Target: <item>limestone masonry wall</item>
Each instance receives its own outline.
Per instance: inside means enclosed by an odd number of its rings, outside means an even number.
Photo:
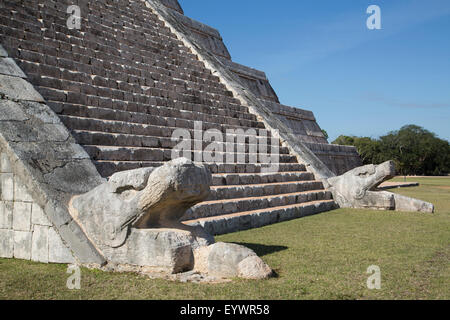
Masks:
[[[363,165],[362,161],[355,147],[349,146],[335,145],[331,144],[305,143],[305,144],[311,151],[315,153],[318,158],[327,165],[329,169],[335,173],[336,175],[340,175],[346,172],[351,168],[359,167]]]
[[[24,183],[14,174],[9,160],[7,154],[0,149],[0,257],[5,258],[15,258],[29,260],[46,263],[74,263],[75,260],[71,252],[62,241],[61,238],[47,218],[42,208],[37,204],[33,200],[26,188]]]
[[[78,225],[71,217],[67,209],[68,202],[73,194],[84,193],[103,181],[85,151],[73,139],[58,117],[45,103],[42,97],[27,80],[26,75],[7,54],[6,50],[0,44],[0,154],[1,158],[0,185],[1,256],[28,259],[45,262],[73,262],[66,249],[70,247],[78,262],[102,264],[104,260],[86,237]]]

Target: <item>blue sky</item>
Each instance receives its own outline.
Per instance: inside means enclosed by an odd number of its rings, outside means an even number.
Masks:
[[[329,133],[331,141],[341,134],[376,137],[407,124],[416,124],[436,133],[441,138],[450,140],[450,0],[400,0],[378,1],[343,0],[337,1],[313,0],[226,0],[179,0],[186,15],[218,29],[221,33],[234,61],[265,71],[282,104],[313,110],[320,126]],[[366,13],[367,7],[374,4],[381,8],[382,30],[367,30],[366,21],[370,15]]]

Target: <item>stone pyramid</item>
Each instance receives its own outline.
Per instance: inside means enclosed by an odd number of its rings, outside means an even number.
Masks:
[[[173,151],[178,143],[173,137],[175,130],[181,129],[192,137],[192,149],[186,153],[193,159],[203,161],[214,177],[210,198],[187,211],[182,220],[186,225],[200,225],[213,234],[229,233],[322,212],[335,208],[331,193],[324,188],[321,178],[343,173],[362,164],[355,148],[328,144],[312,112],[282,105],[264,73],[234,62],[217,30],[185,16],[177,0],[101,0],[97,1],[79,0],[2,0],[0,18],[0,150],[1,154],[0,243],[0,256],[63,263],[76,262],[104,264],[104,256],[68,212],[70,197],[90,191],[118,171],[149,167],[158,167],[173,158]],[[232,152],[245,154],[242,161],[221,161],[209,162],[197,157],[206,143],[196,139],[200,130],[214,130],[231,139]],[[265,155],[277,156],[276,169],[267,171],[267,158],[254,155],[258,142],[278,138],[275,151],[269,149]],[[225,142],[218,142],[223,151],[214,154],[226,159]],[[67,9],[75,4],[79,10],[80,19],[73,9]],[[70,27],[74,20],[80,24],[80,29]]]

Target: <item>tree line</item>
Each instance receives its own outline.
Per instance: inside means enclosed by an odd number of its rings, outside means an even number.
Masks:
[[[399,174],[404,175],[446,175],[450,173],[450,145],[448,141],[438,138],[436,134],[416,125],[406,125],[399,130],[391,132],[377,139],[366,137],[349,136],[341,135],[332,144],[351,145],[356,147],[361,157],[364,164],[379,164],[388,160],[394,160]]]

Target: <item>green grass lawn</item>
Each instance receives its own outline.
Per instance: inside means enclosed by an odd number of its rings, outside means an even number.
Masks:
[[[450,178],[442,178],[412,178],[408,180],[422,183],[419,187],[394,190],[399,193],[432,202],[436,207],[436,214],[428,214],[340,209],[309,217],[247,231],[217,237],[217,241],[233,242],[243,244],[255,250],[277,272],[278,277],[263,281],[252,281],[236,280],[230,283],[212,284],[177,283],[164,280],[153,280],[134,274],[117,274],[82,269],[81,290],[70,290],[66,288],[66,265],[48,265],[12,259],[0,259],[0,299],[450,299]],[[369,276],[366,271],[371,264],[381,267],[382,290],[368,290],[365,282]]]

